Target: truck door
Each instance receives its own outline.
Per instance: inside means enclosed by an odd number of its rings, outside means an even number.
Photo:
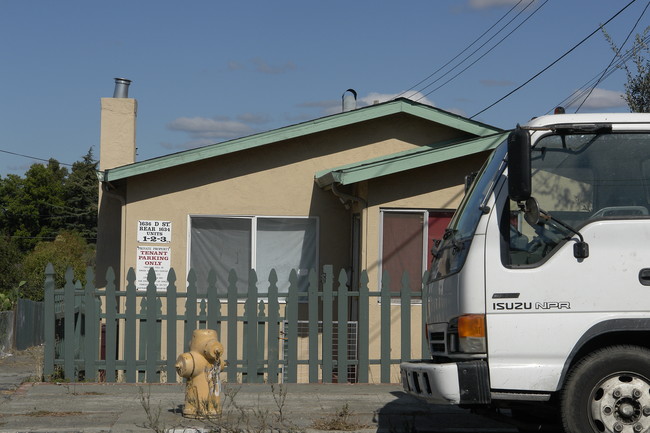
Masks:
[[[579,340],[598,324],[614,321],[650,317],[650,287],[644,279],[650,268],[650,157],[649,136],[645,132],[562,135],[550,134],[540,139],[532,150],[532,191],[541,208],[553,217],[577,229],[589,245],[589,257],[576,259],[572,248],[579,237],[551,219],[532,224],[528,223],[520,206],[507,198],[507,182],[499,189],[496,206],[491,212],[486,241],[486,307],[489,369],[492,389],[530,391],[556,391],[569,357]]]

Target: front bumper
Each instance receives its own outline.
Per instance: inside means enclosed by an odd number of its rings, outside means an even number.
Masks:
[[[473,361],[468,361],[444,363],[435,363],[431,361],[408,362],[400,364],[401,379],[404,390],[410,394],[436,404],[485,404],[490,403],[490,389],[487,363],[481,359]]]

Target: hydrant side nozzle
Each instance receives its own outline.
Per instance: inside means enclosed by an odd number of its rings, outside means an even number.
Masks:
[[[215,339],[216,340],[211,340],[207,342],[204,348],[204,356],[212,362],[216,362],[216,361],[220,360],[222,354],[224,350],[222,345],[219,341]]]

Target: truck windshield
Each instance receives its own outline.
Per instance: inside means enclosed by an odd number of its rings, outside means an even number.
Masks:
[[[444,278],[459,271],[465,262],[469,248],[480,218],[483,213],[486,199],[491,192],[498,177],[503,171],[505,167],[505,158],[507,151],[507,140],[499,145],[492,153],[478,174],[453,217],[437,249],[434,253],[434,259],[431,266],[430,281]]]
[[[548,134],[537,141],[532,149],[532,195],[538,202],[540,208],[555,218],[579,230],[593,220],[607,219],[632,219],[649,217],[650,199],[650,135],[646,133],[623,132],[607,133]],[[527,222],[517,203],[509,202],[502,223],[502,234],[504,239],[509,239],[506,245],[508,254],[502,256],[507,260],[506,265],[517,266],[537,266],[574,235],[551,221],[540,222],[532,225]]]

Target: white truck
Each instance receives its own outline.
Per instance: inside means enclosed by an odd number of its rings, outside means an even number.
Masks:
[[[402,385],[407,392],[436,404],[453,404],[486,412],[510,409],[521,431],[540,430],[547,419],[542,410],[549,407],[567,433],[612,432],[650,433],[650,114],[562,114],[539,117],[516,129],[495,150],[479,172],[436,248],[425,295],[426,335],[432,359],[401,363]]]

